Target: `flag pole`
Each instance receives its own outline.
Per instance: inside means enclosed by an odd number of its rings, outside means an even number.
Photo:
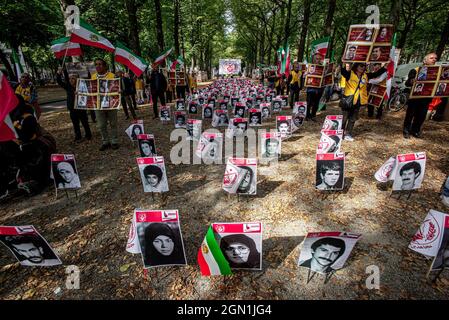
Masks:
[[[62,66],[60,67],[64,68],[65,61],[66,59],[69,46],[69,44],[68,42],[67,48],[66,48],[62,64]]]

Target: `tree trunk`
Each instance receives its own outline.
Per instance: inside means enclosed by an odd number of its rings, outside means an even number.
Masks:
[[[12,68],[11,64],[2,50],[0,48],[0,60],[5,66],[7,70],[8,74],[10,80],[14,81],[18,81],[18,80],[15,73]]]
[[[445,47],[448,42],[449,38],[449,10],[447,13],[447,17],[446,22],[443,28],[441,35],[440,41],[437,47],[436,52],[438,59],[440,59],[444,51]]]
[[[401,36],[399,40],[398,45],[397,47],[403,49],[406,43],[407,37],[407,36],[410,32],[412,28],[412,26],[410,20],[407,20],[407,21],[402,32],[401,31]]]
[[[141,51],[139,38],[139,34],[137,14],[137,7],[135,1],[136,0],[125,0],[125,3],[128,15],[129,27],[129,40],[131,49],[138,55],[140,56],[141,55]]]
[[[308,31],[310,17],[311,9],[311,0],[304,0],[304,7],[303,20],[301,30],[300,38],[298,46],[298,52],[297,57],[298,55],[298,61],[303,61],[303,59],[305,51],[306,39]]]
[[[323,32],[323,37],[329,36],[331,34],[332,28],[332,24],[335,11],[336,7],[336,0],[329,0],[329,2],[327,16],[325,23],[325,26]]]
[[[285,20],[284,33],[284,48],[287,46],[290,35],[290,26],[291,14],[292,0],[288,0],[287,5],[287,15]]]
[[[179,35],[179,0],[174,0],[174,26],[173,30],[175,53],[175,54],[177,58],[180,54]]]
[[[154,0],[154,8],[156,16],[156,33],[159,50],[161,53],[163,52],[165,47],[164,43],[163,26],[161,9],[161,5],[160,0]]]
[[[395,0],[391,1],[390,15],[389,18],[390,23],[393,25],[393,30],[396,31],[399,24],[400,18],[400,13],[402,0]]]

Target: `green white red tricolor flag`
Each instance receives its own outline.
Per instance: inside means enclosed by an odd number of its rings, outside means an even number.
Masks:
[[[16,71],[16,74],[19,81],[21,77],[21,76],[24,72],[24,69],[21,63],[20,58],[17,52],[13,49],[12,50],[12,57],[14,62],[14,66]]]
[[[278,54],[278,74],[280,75],[285,74],[287,78],[288,77],[290,72],[290,56],[289,45],[287,44],[286,48],[281,47],[277,52]]]
[[[71,35],[70,40],[71,42],[99,48],[110,52],[114,52],[115,48],[110,41],[101,35],[95,28],[84,21],[84,20],[80,19],[80,23],[79,28],[74,28]]]
[[[170,54],[172,52],[173,48],[170,48],[170,49],[163,53],[157,58],[155,60],[153,64],[157,65],[158,64],[162,63]]]
[[[117,42],[115,52],[115,61],[122,64],[126,66],[138,77],[143,73],[148,66],[148,63],[143,59],[135,54],[123,44],[121,42]]]
[[[179,57],[174,61],[173,62],[170,67],[171,72],[172,71],[175,71],[177,66],[179,65],[181,69],[184,64],[184,62],[181,56],[177,56]]]
[[[12,140],[17,138],[15,130],[9,114],[18,104],[18,100],[14,92],[6,78],[0,70],[0,142]]]
[[[79,43],[74,43],[70,41],[70,37],[65,37],[58,39],[54,40],[51,44],[51,49],[57,59],[59,59],[65,56],[67,57],[74,56],[80,56],[82,55],[82,51],[80,46]]]
[[[312,42],[311,47],[311,60],[309,61],[313,61],[313,55],[317,52],[319,52],[325,59],[329,45],[330,39],[330,37],[325,37],[323,38],[317,39]]]
[[[390,58],[389,63],[387,69],[387,77],[386,86],[385,99],[387,100],[389,99],[392,85],[393,78],[396,70],[399,59],[398,54],[399,56],[399,52],[396,51],[396,42],[397,34],[395,33],[393,37],[393,40],[390,52]]]
[[[232,274],[232,272],[228,262],[222,252],[215,238],[213,229],[210,225],[205,238],[198,252],[197,259],[198,263],[200,267],[201,274],[204,276],[219,275],[228,275]]]

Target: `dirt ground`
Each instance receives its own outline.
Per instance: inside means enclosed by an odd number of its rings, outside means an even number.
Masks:
[[[368,119],[364,109],[354,131],[355,142],[343,142],[342,149],[346,154],[346,187],[344,191],[327,197],[315,190],[315,152],[325,115],[338,114],[339,110],[335,104],[319,115],[317,122],[308,122],[283,144],[282,156],[276,175],[262,175],[259,170],[257,197],[228,197],[221,187],[225,165],[173,165],[169,159],[170,149],[175,143],[168,138],[173,125],[163,125],[153,118],[149,107],[138,109],[138,115],[144,120],[146,132],[155,134],[158,152],[165,157],[170,190],[165,201],[158,195],[153,202],[151,195],[144,193],[135,159],[138,154],[137,146],[130,142],[124,131],[130,123],[119,110],[119,129],[120,149],[99,152],[100,136],[94,123],[94,139],[75,145],[68,112],[44,113],[41,123],[57,138],[59,153],[75,153],[82,184],[78,200],[71,193],[69,200],[61,193],[56,201],[52,187],[34,198],[22,199],[0,205],[0,225],[34,225],[60,255],[64,265],[50,268],[21,267],[5,247],[0,245],[0,299],[445,299],[449,298],[449,273],[445,272],[435,285],[426,281],[426,274],[431,262],[406,247],[430,208],[447,212],[439,197],[440,188],[449,171],[449,153],[447,141],[448,122],[425,122],[423,139],[404,139],[401,132],[404,112],[386,113],[383,120]],[[211,222],[261,221],[263,225],[263,272],[238,272],[228,277],[201,278],[195,255]],[[124,251],[134,208],[179,210],[188,267],[163,267],[144,275],[141,257]],[[305,234],[312,231],[347,231],[363,234],[344,267],[324,285],[324,277],[318,276],[307,284],[307,270],[296,265]],[[379,186],[373,175],[386,159],[394,154],[425,151],[428,157],[423,187],[412,196],[410,200],[390,198],[391,190]],[[380,268],[380,290],[368,290],[365,285],[366,267],[374,264]],[[65,268],[75,264],[80,270],[80,290],[67,290]],[[274,119],[262,128],[274,128]]]

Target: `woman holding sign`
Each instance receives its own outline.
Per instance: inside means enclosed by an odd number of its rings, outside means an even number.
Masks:
[[[377,71],[372,73],[366,73],[366,63],[354,63],[350,71],[347,71],[343,66],[341,69],[341,74],[345,79],[345,88],[340,103],[343,113],[343,127],[345,136],[344,140],[349,141],[353,141],[352,132],[355,123],[358,118],[360,108],[368,104],[368,94],[367,85],[369,80],[380,76],[387,71],[384,66]]]

